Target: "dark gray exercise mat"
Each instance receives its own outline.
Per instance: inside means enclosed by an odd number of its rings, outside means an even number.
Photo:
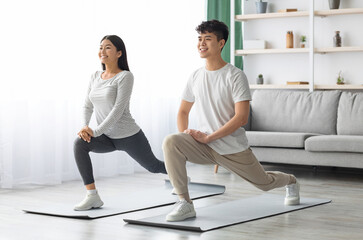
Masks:
[[[94,209],[86,211],[73,211],[73,205],[61,204],[55,202],[51,202],[46,206],[29,207],[22,210],[28,213],[31,213],[64,217],[77,218],[92,219],[104,217],[152,208],[173,204],[177,201],[177,196],[171,194],[172,186],[168,180],[165,180],[165,184],[158,187],[148,188],[141,191],[130,193],[121,192],[119,195],[107,198],[101,197],[104,203],[104,206],[98,209]],[[188,184],[191,198],[196,199],[225,193],[225,186],[192,182]],[[75,202],[74,205],[78,203]]]
[[[124,221],[133,224],[145,225],[178,229],[202,232],[224,227],[237,224],[281,214],[315,206],[331,202],[331,200],[323,199],[305,198],[301,198],[301,204],[294,206],[284,206],[284,196],[271,194],[264,194],[255,197],[226,202],[219,204],[195,209],[198,217],[179,222],[167,222],[165,219],[165,215],[161,215],[140,219],[124,219]]]

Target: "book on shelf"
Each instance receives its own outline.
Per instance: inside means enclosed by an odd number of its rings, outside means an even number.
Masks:
[[[302,81],[287,81],[286,84],[289,85],[308,85],[309,83],[310,82]]]
[[[297,9],[288,8],[286,9],[282,9],[278,10],[279,13],[292,12],[297,12]]]

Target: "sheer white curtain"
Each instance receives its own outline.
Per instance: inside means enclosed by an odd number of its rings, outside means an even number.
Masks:
[[[99,42],[104,35],[111,34],[119,35],[125,41],[130,69],[134,73],[135,81],[131,104],[131,112],[147,136],[156,156],[163,160],[161,145],[164,136],[176,131],[176,115],[181,93],[191,72],[202,65],[196,50],[197,36],[195,28],[204,18],[204,0],[139,0],[135,1],[123,0],[59,0],[52,1],[41,0],[20,0],[16,1],[0,1],[0,20],[2,36],[0,40],[1,59],[0,112],[0,187],[10,188],[23,183],[48,184],[57,184],[67,180],[80,179],[73,157],[73,143],[77,132],[81,127],[81,110],[89,77],[95,71],[100,69],[98,54]],[[143,170],[123,152],[116,152],[107,154],[91,154],[96,177],[111,176]]]

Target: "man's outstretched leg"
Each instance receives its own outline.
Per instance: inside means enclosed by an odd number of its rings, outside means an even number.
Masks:
[[[300,203],[300,199],[299,192],[300,187],[294,175],[288,174],[282,172],[276,171],[265,171],[264,169],[256,158],[251,149],[244,150],[246,151],[233,154],[224,155],[222,156],[213,150],[211,150],[212,154],[214,155],[218,165],[222,166],[232,172],[249,182],[258,188],[264,191],[268,191],[273,189],[282,187],[286,187],[286,192],[285,205],[296,205]]]

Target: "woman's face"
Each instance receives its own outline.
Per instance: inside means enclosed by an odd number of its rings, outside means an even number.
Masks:
[[[114,46],[110,40],[109,40],[106,39],[101,42],[99,52],[99,56],[101,63],[105,64],[116,63],[117,65],[118,58],[121,57],[122,53],[121,51],[117,51],[116,47]]]

